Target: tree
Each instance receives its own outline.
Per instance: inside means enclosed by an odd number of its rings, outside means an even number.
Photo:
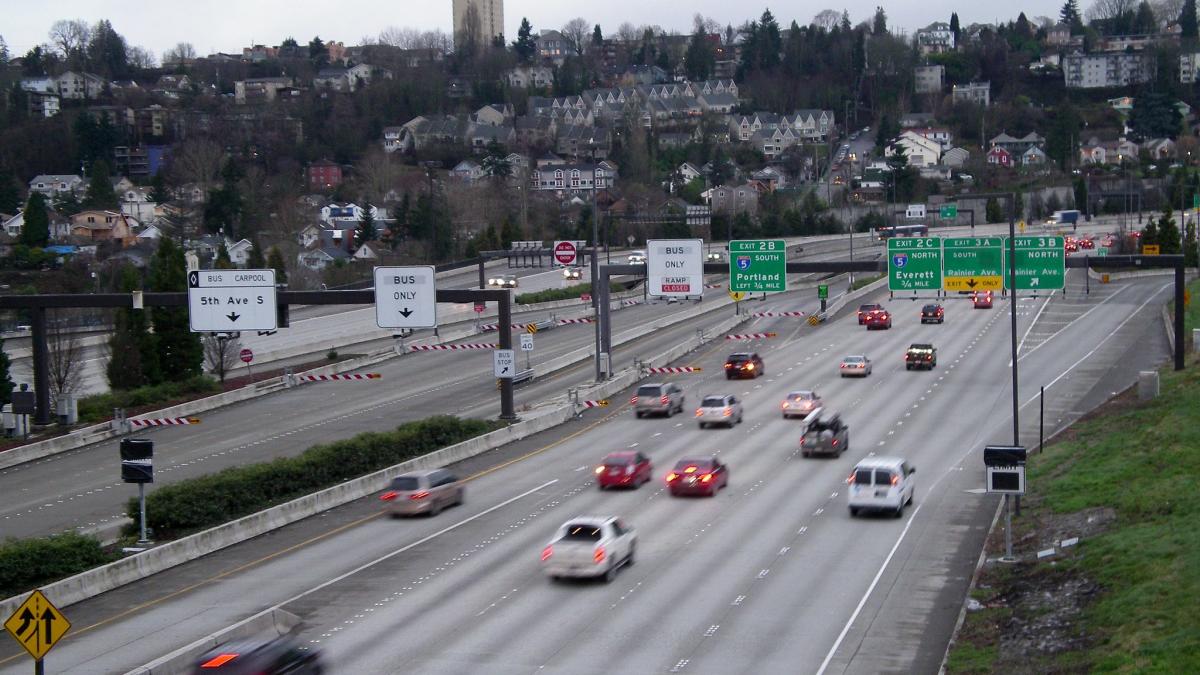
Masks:
[[[83,207],[89,209],[100,209],[113,210],[118,209],[120,205],[111,180],[108,166],[105,161],[100,160],[93,163],[90,173],[88,187],[83,200]]]
[[[261,248],[256,238],[251,240],[251,247],[248,252],[246,265],[247,269],[263,269],[267,267]]]
[[[188,42],[178,42],[175,47],[169,49],[163,53],[162,62],[164,66],[173,65],[183,66],[193,61],[197,58],[197,54],[193,45]],[[293,38],[291,46],[296,46]]]
[[[950,30],[955,35],[955,43],[958,44],[961,38],[961,30],[959,17],[956,12],[952,12],[949,24]]]
[[[835,10],[829,9],[825,9],[816,14],[811,21],[809,25],[822,29],[827,32],[832,30],[838,26],[841,19],[841,14]]]
[[[234,269],[234,265],[232,261],[227,247],[224,241],[219,244],[218,248],[213,266],[213,268],[221,270],[226,269]]]
[[[1075,145],[1082,126],[1082,121],[1076,109],[1069,100],[1063,102],[1056,110],[1052,117],[1047,135],[1046,146],[1047,155],[1059,164],[1060,169],[1066,170],[1076,151]]]
[[[585,40],[589,33],[586,20],[580,17],[577,17],[567,22],[561,29],[561,33],[570,43],[577,55],[582,55],[584,50]]]
[[[236,366],[239,360],[241,347],[240,340],[237,333],[228,334],[220,333],[203,334],[202,343],[204,362],[209,372],[217,375],[220,382],[224,383],[228,372]]]
[[[155,307],[151,317],[160,357],[160,364],[164,380],[180,382],[200,374],[203,362],[203,349],[198,336],[190,331],[187,308]],[[161,240],[150,265],[147,290],[158,292],[181,292],[187,290],[187,269],[183,250],[169,237],[164,236]]]
[[[275,270],[276,284],[287,284],[288,280],[286,265],[282,254],[278,247],[272,247],[268,253],[266,266]]]
[[[1196,0],[1185,0],[1183,7],[1179,16],[1180,32],[1181,39],[1186,40],[1195,40],[1199,37]]]
[[[684,66],[688,79],[694,81],[700,81],[707,80],[715,67],[715,54],[706,34],[701,26],[698,25],[689,42],[684,61]]]
[[[2,35],[0,35],[0,66],[8,63],[10,57],[9,50],[7,44]]]
[[[1194,220],[1192,222],[1188,222],[1185,228],[1186,232],[1184,246],[1185,266],[1194,268],[1200,266],[1200,248],[1197,243],[1196,224]]]
[[[11,361],[7,354],[3,349],[3,339],[0,337],[0,406],[11,403],[11,395],[14,388],[14,384],[11,378]]]
[[[37,192],[31,192],[24,211],[24,224],[18,239],[19,243],[31,247],[43,247],[47,245],[49,238],[49,217],[44,196]]]
[[[90,68],[110,80],[127,78],[129,72],[127,47],[125,39],[114,30],[110,22],[106,19],[101,19],[92,30],[86,51]]]
[[[1061,22],[1069,26],[1072,34],[1082,32],[1083,28],[1082,17],[1077,0],[1066,0],[1060,11],[1060,18]]]
[[[222,146],[208,139],[201,139],[185,142],[170,158],[170,171],[176,185],[196,183],[206,195],[221,174],[225,151]]]
[[[995,198],[989,198],[986,203],[985,210],[985,221],[988,223],[997,223],[1005,221],[1004,213],[998,202]]]
[[[319,36],[315,36],[308,44],[308,51],[309,59],[313,62],[314,66],[318,68],[322,67],[328,63],[328,50],[323,40]]]
[[[366,204],[363,209],[358,225],[355,230],[354,239],[356,247],[360,247],[367,242],[378,239],[378,232],[375,219],[370,204]]]
[[[81,19],[73,20],[59,20],[52,25],[48,35],[51,41],[51,45],[56,48],[64,60],[74,67],[82,67],[85,56],[85,52],[91,39],[91,29],[85,21]]]
[[[58,310],[55,321],[48,322],[47,339],[49,387],[52,401],[56,402],[64,396],[68,396],[76,392],[81,384],[83,372],[82,346],[78,333],[71,329],[64,319],[75,313],[77,310]]]
[[[536,53],[536,44],[532,35],[532,27],[527,18],[523,17],[517,34],[517,38],[513,43],[513,49],[518,58],[521,62],[530,62]]]
[[[1181,233],[1176,225],[1170,205],[1166,205],[1158,223],[1158,239],[1160,246],[1160,252],[1163,254],[1181,254]]]
[[[1133,32],[1137,34],[1152,34],[1158,32],[1158,21],[1154,11],[1148,0],[1143,0],[1139,3],[1133,25]]]
[[[15,179],[11,171],[6,167],[0,166],[0,213],[15,213],[18,209],[20,205],[20,198],[19,189]]]
[[[156,336],[147,329],[145,311],[122,307],[114,313],[114,330],[108,344],[109,360],[106,366],[106,375],[110,388],[117,390],[130,390],[158,380],[160,376],[157,366]],[[125,294],[143,288],[140,275],[136,267],[126,264],[117,271],[117,289]]]
[[[1136,97],[1129,117],[1128,124],[1135,137],[1144,140],[1164,137],[1173,138],[1180,134],[1182,127],[1182,117],[1171,95],[1164,92],[1147,92]]]
[[[1150,218],[1142,231],[1139,243],[1142,247],[1149,245],[1161,245],[1158,227],[1158,223],[1156,219]],[[1141,253],[1140,249],[1137,253]]]
[[[600,24],[595,24],[592,33],[591,43],[593,47],[602,47],[604,40],[603,33]]]
[[[877,36],[882,36],[888,33],[886,12],[884,10],[881,6],[878,5],[872,21],[872,35]]]
[[[164,174],[160,171],[153,176],[151,183],[151,190],[149,194],[150,201],[156,204],[162,204],[171,200],[171,196],[166,184],[166,180]]]

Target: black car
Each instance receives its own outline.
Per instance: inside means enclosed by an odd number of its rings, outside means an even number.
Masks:
[[[932,369],[936,367],[937,361],[937,354],[936,349],[932,344],[918,343],[913,343],[906,352],[904,357],[906,370],[921,369]]]
[[[944,308],[939,304],[927,304],[923,306],[921,314],[921,324],[930,323],[944,323]]]
[[[764,373],[764,366],[763,361],[757,353],[735,353],[728,356],[724,366],[725,374],[727,379],[742,378],[754,378],[760,376]]]
[[[295,639],[288,635],[276,639],[266,640],[254,639],[227,643],[204,654],[196,663],[192,672],[196,674],[261,675],[289,674],[302,675],[319,675],[325,671],[320,650],[303,648]]]

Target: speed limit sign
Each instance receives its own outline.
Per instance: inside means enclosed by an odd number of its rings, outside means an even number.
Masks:
[[[520,350],[525,351],[534,351],[534,335],[527,333],[522,333],[520,336]]]

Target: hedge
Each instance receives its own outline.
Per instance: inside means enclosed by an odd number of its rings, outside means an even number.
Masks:
[[[83,397],[78,402],[79,420],[85,423],[94,423],[109,419],[114,408],[131,409],[144,406],[167,403],[195,394],[218,393],[221,389],[220,383],[208,376],[196,376],[180,382],[166,382],[156,385],[149,385],[130,390],[120,390]]]
[[[582,283],[563,288],[549,289],[516,295],[513,301],[517,304],[531,304],[578,298],[591,291],[591,283]],[[627,290],[624,284],[617,282],[610,282],[610,293],[618,293]]]
[[[10,539],[0,544],[0,598],[8,598],[60,579],[68,577],[115,560],[119,556],[105,551],[97,539],[74,533],[66,533],[43,538]]]
[[[216,473],[160,487],[147,496],[147,524],[159,539],[173,538],[224,523],[382,469],[488,432],[500,427],[498,422],[439,416],[404,424],[390,432],[360,434],[348,439],[311,447],[298,456],[281,458],[268,462],[228,468]],[[131,498],[126,512],[136,523],[139,516],[137,498]],[[126,525],[129,532],[135,532],[137,525]]]

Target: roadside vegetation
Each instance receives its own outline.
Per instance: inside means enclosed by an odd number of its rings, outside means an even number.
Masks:
[[[591,293],[591,283],[583,283],[566,287],[519,294],[515,296],[514,302],[520,305],[563,300],[578,298],[587,293]],[[610,282],[610,293],[617,293],[627,290],[623,284],[616,282]]]
[[[1040,455],[1030,455],[1029,494],[1023,499],[1021,516],[1014,520],[1014,540],[1021,562],[1013,565],[987,564],[971,597],[978,605],[968,615],[948,660],[948,673],[1037,672],[1195,672],[1200,654],[1200,539],[1194,522],[1200,517],[1200,493],[1193,488],[1200,465],[1200,361],[1192,357],[1185,371],[1161,370],[1161,396],[1146,403],[1137,402],[1135,390],[1125,392],[1074,425]],[[987,546],[989,559],[1003,554],[1003,531],[998,529]],[[1200,317],[1195,304],[1187,312],[1188,333]],[[1056,554],[1038,561],[1036,552],[1054,547]],[[1064,548],[1061,541],[1077,537],[1078,544]]]

